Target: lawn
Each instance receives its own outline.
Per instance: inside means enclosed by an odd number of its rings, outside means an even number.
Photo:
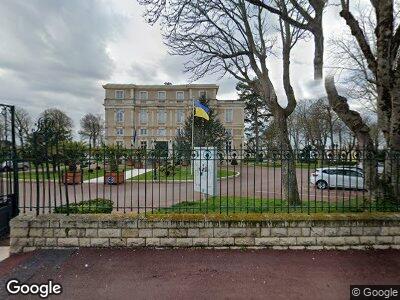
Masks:
[[[190,167],[181,167],[177,166],[174,170],[174,174],[171,174],[167,176],[164,172],[159,173],[158,169],[155,178],[153,177],[154,173],[153,171],[149,171],[140,175],[133,177],[128,180],[152,180],[152,179],[156,181],[161,180],[173,180],[182,181],[193,180],[193,176],[192,171]],[[230,170],[222,169],[222,168],[217,170],[218,178],[222,178],[235,175],[235,172]]]
[[[113,202],[110,200],[98,198],[99,199],[95,199],[86,201],[82,201],[78,203],[72,203],[67,206],[66,204],[55,208],[54,213],[59,213],[64,214],[68,213],[75,214],[92,214],[111,213],[113,208]]]
[[[167,208],[162,208],[157,211],[159,213],[249,213],[286,213],[290,212],[307,213],[332,212],[336,212],[340,213],[347,212],[378,211],[398,211],[400,208],[393,205],[373,203],[371,206],[363,204],[363,198],[354,198],[344,202],[340,201],[335,202],[321,201],[305,201],[300,205],[295,206],[289,205],[287,201],[279,199],[258,199],[242,197],[232,197],[222,196],[220,197],[212,197],[199,201],[188,201],[175,204]]]

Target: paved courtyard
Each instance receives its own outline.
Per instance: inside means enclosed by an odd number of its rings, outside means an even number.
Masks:
[[[350,284],[400,284],[400,250],[352,251],[322,251],[224,250],[181,249],[177,250],[131,249],[86,249],[77,250],[48,250],[22,254],[13,256],[0,263],[0,299],[4,299],[7,295],[3,289],[7,278],[17,278],[24,282],[33,282],[40,283],[52,279],[63,286],[63,294],[53,299],[285,299],[348,299]]]

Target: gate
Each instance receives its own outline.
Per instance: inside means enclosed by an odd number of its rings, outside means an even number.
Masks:
[[[6,236],[9,232],[9,221],[19,213],[18,204],[18,192],[19,188],[18,177],[18,164],[16,140],[16,128],[15,107],[10,105],[0,104],[0,239]]]

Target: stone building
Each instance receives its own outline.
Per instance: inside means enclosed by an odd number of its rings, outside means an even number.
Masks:
[[[158,144],[162,147],[170,148],[179,130],[183,129],[186,118],[191,114],[192,106],[192,99],[198,99],[204,96],[211,101],[209,105],[216,110],[221,121],[231,137],[231,141],[226,145],[230,148],[239,148],[243,144],[244,132],[244,102],[237,100],[217,100],[218,85],[212,84],[197,84],[175,85],[168,84],[158,85],[114,84],[104,84],[105,94],[104,106],[105,110],[105,136],[107,144],[118,144],[125,147],[134,147],[153,148]]]

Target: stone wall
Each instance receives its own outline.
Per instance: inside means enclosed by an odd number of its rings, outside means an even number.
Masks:
[[[180,221],[160,220],[152,221],[138,218],[127,215],[74,215],[70,216],[50,214],[37,216],[23,215],[14,218],[11,222],[11,253],[24,252],[42,248],[99,247],[205,247],[218,248],[222,247],[241,248],[245,247],[258,248],[287,249],[373,249],[400,248],[400,214],[387,215],[375,219],[321,220],[302,220],[282,221],[278,220],[262,221]]]

